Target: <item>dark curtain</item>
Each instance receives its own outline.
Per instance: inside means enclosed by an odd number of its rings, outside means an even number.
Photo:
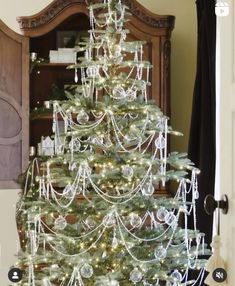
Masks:
[[[197,203],[197,228],[206,234],[206,242],[210,244],[212,235],[212,216],[208,216],[204,211],[203,202],[206,195],[214,193],[215,167],[215,82],[215,59],[216,37],[216,27],[215,4],[215,0],[196,0],[198,27],[197,65],[196,77],[194,89],[193,100],[191,124],[188,153],[190,158],[201,171],[199,178],[199,189],[200,197]],[[192,218],[190,223],[192,227]]]

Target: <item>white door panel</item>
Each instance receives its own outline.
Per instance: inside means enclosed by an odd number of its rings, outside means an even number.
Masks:
[[[227,194],[229,201],[229,211],[227,215],[221,215],[221,222],[220,226],[221,230],[222,252],[223,257],[227,263],[228,279],[228,286],[235,286],[235,34],[235,6],[233,0],[226,0],[230,7],[230,12],[228,16],[224,17],[217,17],[217,74],[216,79],[217,89],[217,173],[216,183],[217,193],[217,200],[223,194]]]

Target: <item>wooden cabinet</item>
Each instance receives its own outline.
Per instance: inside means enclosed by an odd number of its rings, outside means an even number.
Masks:
[[[152,84],[149,88],[149,92],[150,96],[162,110],[166,115],[170,116],[170,48],[171,50],[170,38],[174,25],[174,16],[161,16],[154,14],[146,9],[135,0],[123,0],[122,2],[129,7],[131,14],[131,21],[126,23],[126,27],[131,32],[128,36],[130,40],[142,40],[147,41],[144,50],[144,59],[148,60],[152,63],[153,67],[150,73],[150,80]],[[89,29],[89,22],[87,6],[88,1],[82,0],[55,0],[43,10],[35,15],[24,17],[19,17],[18,21],[23,34],[22,40],[25,44],[22,48],[23,58],[22,62],[24,66],[29,66],[29,52],[33,52],[37,53],[38,58],[48,59],[50,50],[55,50],[58,46],[58,36],[61,31],[85,31]],[[27,68],[17,66],[17,71],[19,68],[20,78],[23,80],[24,94],[25,101],[23,102],[25,110],[24,119],[25,132],[22,133],[22,139],[25,143],[18,147],[22,149],[20,154],[23,169],[28,161],[28,134],[30,134],[30,146],[36,146],[42,136],[51,135],[51,116],[44,116],[43,118],[30,120],[30,131],[28,125],[26,118],[28,115],[27,108],[28,92],[31,111],[43,106],[43,102],[49,99],[53,83],[61,88],[68,83],[73,83],[74,74],[72,70],[67,70],[65,64],[51,64],[49,63],[38,66],[29,74]],[[16,168],[15,174],[9,174],[13,177],[21,173],[22,168]],[[5,158],[1,164],[8,164],[9,168],[12,163],[7,163]],[[28,90],[28,77],[30,80],[30,87]],[[13,161],[17,160],[13,151]],[[12,63],[12,71],[16,65]],[[28,52],[27,41],[29,41],[29,50]],[[0,92],[2,84],[0,80]],[[3,148],[0,152],[4,152]],[[15,88],[20,88],[16,85]]]
[[[29,64],[28,55],[28,39],[11,31],[0,19],[0,189],[13,188],[17,188],[19,187],[16,182],[18,175],[24,171],[28,163],[28,136],[29,132],[28,115],[29,84],[28,75]]]

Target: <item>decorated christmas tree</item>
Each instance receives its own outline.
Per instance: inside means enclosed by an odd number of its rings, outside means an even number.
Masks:
[[[17,217],[22,245],[17,266],[23,270],[23,279],[18,285],[36,286],[37,285],[85,286],[166,285],[195,285],[197,281],[188,279],[188,274],[191,269],[198,270],[200,280],[206,262],[198,257],[204,253],[203,234],[196,229],[195,202],[198,197],[197,178],[198,171],[186,155],[175,152],[169,154],[167,146],[169,134],[178,135],[168,124],[168,119],[148,96],[150,63],[143,60],[143,41],[127,41],[128,30],[124,28],[126,8],[120,1],[104,0],[89,6],[91,28],[88,37],[76,47],[77,62],[68,68],[75,69],[76,90],[66,91],[67,100],[53,102],[53,155],[41,152],[41,156],[32,159],[24,178],[24,186],[20,202],[18,204]],[[173,196],[163,197],[158,195],[158,189],[166,186],[171,181],[175,181],[179,184]],[[187,229],[187,217],[192,214],[195,220],[194,229]]]

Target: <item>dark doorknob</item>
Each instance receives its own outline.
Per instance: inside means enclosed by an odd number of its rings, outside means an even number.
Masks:
[[[215,198],[211,195],[210,194],[206,196],[204,200],[204,208],[205,212],[209,215],[212,215],[216,208],[217,208],[221,209],[223,214],[226,214],[228,211],[228,205],[229,207],[228,201],[228,197],[225,195],[222,196],[221,200],[215,200]]]

